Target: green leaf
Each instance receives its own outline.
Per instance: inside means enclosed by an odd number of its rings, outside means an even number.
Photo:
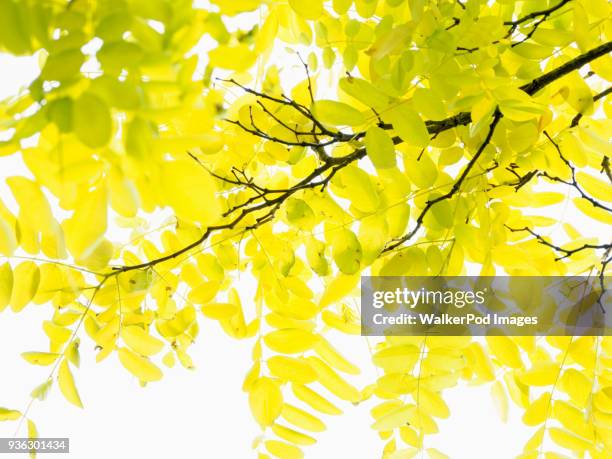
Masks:
[[[392,168],[396,166],[396,161],[395,148],[392,140],[386,131],[376,126],[372,126],[366,131],[365,142],[368,157],[369,157],[376,168],[381,169]]]
[[[417,88],[413,95],[413,102],[415,109],[425,117],[432,120],[439,120],[443,119],[447,116],[445,108],[441,98],[434,90],[427,88]]]
[[[343,230],[339,231],[336,231],[331,242],[332,246],[332,255],[335,262],[341,272],[345,274],[352,274],[357,272],[361,265],[362,253],[362,249],[358,239],[352,231],[348,230]]]
[[[12,0],[0,0],[0,49],[5,49],[14,54],[18,55],[28,53],[30,49],[29,37],[27,35],[27,29],[25,26],[25,17],[24,5]]]
[[[103,46],[97,54],[97,58],[105,69],[116,72],[124,68],[128,68],[136,66],[140,63],[144,56],[144,52],[141,47],[137,44],[121,40],[104,44]]]
[[[16,410],[12,410],[2,407],[0,407],[0,422],[3,421],[8,421],[19,420],[21,416],[21,412],[20,412]]]
[[[352,77],[348,78],[341,78],[339,86],[344,92],[368,107],[374,108],[376,110],[382,110],[389,105],[389,97],[370,82],[359,78]]]
[[[73,125],[73,117],[74,105],[72,99],[68,97],[63,97],[52,101],[49,103],[48,114],[49,119],[56,124],[61,132],[71,132]]]
[[[404,103],[401,103],[384,113],[382,118],[392,124],[394,129],[404,142],[410,145],[421,147],[427,146],[430,140],[428,132],[424,122],[416,112]]]
[[[79,49],[68,49],[57,53],[53,53],[49,55],[41,74],[41,78],[45,80],[61,81],[79,77],[81,77],[80,69],[85,59],[85,57]]]
[[[288,221],[293,225],[301,229],[307,230],[312,228],[316,222],[314,213],[309,205],[304,200],[295,198],[292,198],[287,201],[286,213]]]
[[[98,148],[106,145],[110,140],[112,129],[112,122],[110,110],[104,101],[98,97],[90,93],[84,93],[74,102],[74,111],[73,116],[75,133],[82,143],[91,148]]]
[[[323,0],[311,0],[307,1],[299,0],[289,0],[289,4],[294,11],[300,16],[305,19],[310,20],[315,20],[319,18],[323,13]]]
[[[34,388],[30,396],[38,400],[43,401],[46,399],[51,388],[53,383],[53,379],[49,379],[35,388]]]
[[[346,125],[351,126],[357,126],[365,123],[366,120],[364,115],[358,110],[345,103],[331,100],[321,100],[316,102],[313,107],[313,113],[316,118],[323,123],[338,126]]]

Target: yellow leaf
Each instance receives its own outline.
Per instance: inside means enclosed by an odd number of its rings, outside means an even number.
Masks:
[[[151,356],[156,354],[162,350],[164,346],[164,342],[152,336],[139,326],[123,326],[121,329],[121,336],[127,346],[137,353],[146,356]]]
[[[592,111],[594,102],[591,90],[582,77],[577,72],[573,72],[564,79],[569,84],[561,89],[561,93],[565,98],[568,104],[577,112],[583,114],[590,114]]]
[[[80,69],[84,61],[85,57],[79,49],[73,49],[75,48],[52,53],[48,56],[40,77],[46,80],[57,81],[65,80],[73,78],[80,73]]]
[[[409,157],[407,155],[404,159],[406,174],[412,182],[420,188],[428,188],[432,186],[438,177],[439,171],[429,156],[425,154],[420,157]]]
[[[505,390],[501,382],[497,381],[491,386],[491,394],[495,404],[496,409],[502,421],[502,422],[506,423],[508,418],[508,398]]]
[[[541,362],[537,362],[529,369],[518,373],[518,377],[521,382],[529,386],[546,386],[554,384],[559,374],[559,365],[555,363]]]
[[[74,381],[73,376],[69,367],[68,361],[65,358],[60,365],[58,373],[58,381],[60,389],[66,400],[78,407],[83,408],[83,406]]]
[[[318,376],[318,381],[327,389],[342,400],[344,400],[355,403],[361,400],[361,396],[358,390],[348,383],[331,368],[325,363],[317,357],[312,356],[307,358],[307,360]]]
[[[82,143],[91,148],[97,148],[102,147],[107,144],[111,137],[112,129],[112,122],[110,110],[104,101],[95,95],[89,93],[85,93],[75,100],[73,117],[74,131],[77,136]]]
[[[528,94],[521,90],[507,85],[502,85],[495,90],[495,97],[499,104],[499,108],[504,116],[514,121],[528,121],[543,113],[544,109],[543,106],[535,102]]]
[[[610,213],[603,209],[595,207],[587,200],[583,198],[574,198],[573,201],[574,205],[584,214],[589,217],[596,220],[608,225],[612,225],[612,216]]]
[[[506,336],[487,336],[486,340],[489,347],[494,356],[503,364],[513,368],[522,368],[522,361],[518,347],[511,339]]]
[[[401,346],[396,346],[380,350],[373,357],[373,361],[375,365],[382,368],[389,373],[404,373],[412,371],[413,367],[419,359],[420,351],[418,347],[413,345],[403,345]]]
[[[316,223],[314,212],[310,206],[302,199],[291,198],[287,200],[286,209],[286,213],[287,219],[290,223],[298,228],[305,230],[310,230]]]
[[[403,24],[381,33],[377,41],[365,52],[375,60],[379,60],[391,54],[395,54],[404,49],[407,45],[414,29],[408,24]]]
[[[317,376],[315,372],[305,360],[300,358],[293,358],[282,356],[272,356],[267,361],[267,365],[272,375],[273,375],[283,380],[301,384],[307,384],[315,381]]]
[[[267,440],[265,443],[267,450],[273,455],[280,459],[302,459],[304,456],[302,451],[297,447],[293,445],[283,442],[276,440]]]
[[[174,352],[170,351],[166,353],[162,359],[163,364],[169,368],[173,368],[175,364],[175,357]]]
[[[232,46],[222,45],[215,48],[208,53],[211,66],[238,71],[244,71],[253,65],[257,57],[254,51],[249,48],[246,44],[238,44],[240,45]]]
[[[612,429],[612,414],[602,412],[598,410],[593,410],[593,422],[596,427],[604,429]]]
[[[592,385],[592,381],[582,372],[572,368],[571,368],[564,371],[559,380],[558,384],[559,390],[560,390],[568,394],[571,400],[579,407],[586,407],[591,393]]]
[[[383,169],[392,168],[396,166],[396,160],[395,147],[391,138],[386,131],[377,126],[373,125],[366,131],[365,142],[367,154],[370,159],[376,168]]]
[[[333,258],[340,271],[344,274],[350,275],[355,273],[359,270],[362,256],[362,249],[359,241],[352,231],[343,229],[343,230],[334,232],[333,238],[331,241]]]
[[[434,448],[428,448],[426,451],[431,459],[451,459],[447,455]]]
[[[413,448],[404,448],[402,449],[396,450],[389,454],[384,456],[387,459],[411,459],[417,456],[419,449]]]
[[[30,38],[30,34],[24,30],[23,22],[24,18],[27,13],[23,5],[19,3],[10,1],[2,1],[0,4],[0,16],[2,19],[2,31],[0,35],[0,46],[3,52],[7,50],[11,53],[16,55],[25,54],[31,51]]]
[[[539,132],[534,122],[521,123],[515,128],[509,131],[508,138],[509,143],[513,150],[517,152],[523,152],[532,146],[538,140]]]
[[[118,167],[113,167],[110,172],[108,177],[109,195],[110,203],[113,209],[119,214],[124,217],[130,218],[136,216],[139,207],[141,203],[135,186],[132,181],[125,177]]]
[[[364,115],[358,110],[347,104],[341,102],[330,100],[319,100],[314,103],[313,108],[313,114],[322,123],[338,126],[348,125],[349,126],[356,126],[364,124],[366,120]]]
[[[289,0],[289,4],[294,11],[300,16],[308,20],[315,20],[319,18],[323,13],[323,0],[310,0],[307,2],[300,0]]]
[[[612,388],[607,388],[600,391],[595,394],[593,398],[593,403],[596,408],[603,412],[612,413]]]
[[[278,424],[274,424],[272,427],[272,431],[278,436],[294,444],[301,445],[311,445],[316,443],[316,439],[308,435]]]
[[[424,122],[416,112],[405,104],[400,103],[383,114],[383,119],[392,124],[395,131],[401,138],[405,142],[409,145],[420,147],[426,147],[430,140],[428,132]]]
[[[280,414],[283,407],[283,397],[278,385],[273,379],[263,377],[255,381],[249,393],[249,403],[252,414],[258,423],[263,427],[271,426]]]
[[[418,393],[414,393],[413,396],[421,409],[426,413],[433,417],[443,418],[447,418],[451,415],[447,405],[439,394],[424,387],[419,387]]]
[[[163,374],[159,368],[149,360],[136,354],[133,352],[125,348],[121,348],[117,351],[120,362],[127,370],[143,382],[151,382],[160,380],[162,378]]]
[[[78,201],[74,214],[62,224],[65,233],[67,246],[76,259],[83,259],[92,255],[97,247],[102,241],[107,228],[107,195],[106,190],[102,185],[94,190],[89,192]]]
[[[317,432],[323,432],[326,428],[325,424],[315,416],[290,404],[285,403],[282,408],[281,415],[284,419],[295,426],[308,431]]]
[[[351,77],[341,79],[339,85],[340,89],[366,106],[379,110],[383,110],[389,104],[389,97],[377,88],[371,83],[366,80],[358,78]]]
[[[23,177],[9,177],[6,181],[10,188],[20,208],[20,219],[28,226],[33,229],[48,233],[52,232],[56,224],[49,204],[45,196],[38,185],[34,182]]]
[[[15,268],[13,273],[14,281],[10,303],[11,305],[11,309],[15,312],[19,312],[31,301],[37,292],[40,281],[40,271],[38,265],[31,261],[27,261],[20,264]]]
[[[586,451],[590,448],[591,444],[589,442],[582,439],[570,433],[565,430],[553,427],[549,429],[549,434],[553,441],[558,444],[558,445],[582,455]]]
[[[305,386],[297,384],[292,384],[292,389],[295,396],[302,401],[314,409],[322,413],[332,415],[337,415],[342,414],[342,411],[326,399],[315,392],[311,389]]]
[[[2,214],[0,212],[0,254],[8,256],[11,256],[17,247],[17,242],[14,230],[13,229],[14,225],[10,225],[7,221],[5,221]],[[0,201],[0,209],[2,205]]]
[[[540,424],[544,422],[549,414],[550,409],[551,397],[550,392],[544,392],[538,399],[531,403],[525,412],[522,419],[525,424],[531,426],[535,426]]]
[[[321,337],[314,347],[315,352],[327,363],[333,367],[345,373],[356,375],[360,373],[360,369],[351,363],[334,348],[331,343],[323,337]]]
[[[198,149],[205,154],[212,154],[218,152],[223,146],[221,137],[216,134],[212,133],[210,134],[171,136],[166,136],[154,139],[152,146],[155,152],[162,154],[170,152],[180,155],[184,152],[189,150]]]
[[[582,437],[587,438],[592,440],[593,430],[591,423],[586,421],[584,412],[564,401],[560,400],[555,400],[551,415],[556,419],[566,428],[572,432]]]
[[[219,281],[205,281],[200,284],[196,287],[191,290],[188,296],[189,301],[196,304],[203,304],[213,300],[219,289],[220,285],[221,285]]]
[[[21,417],[21,412],[15,410],[11,410],[3,407],[0,407],[0,422],[4,421],[8,421],[19,420]]]
[[[236,305],[227,303],[212,303],[210,304],[206,304],[201,307],[202,312],[206,317],[217,320],[222,320],[230,318],[240,311]]]
[[[51,341],[51,348],[55,350],[59,350],[66,342],[68,342],[72,335],[72,332],[67,328],[56,324],[50,321],[44,321],[43,324],[43,329],[45,333]]]
[[[612,185],[602,180],[579,170],[576,174],[576,179],[586,192],[596,199],[610,202],[612,199]]]
[[[375,421],[371,426],[373,430],[384,431],[391,430],[405,425],[412,416],[414,405],[403,405],[392,410]]]
[[[206,226],[210,226],[216,222],[221,213],[221,206],[215,195],[216,188],[211,176],[194,161],[181,160],[163,163],[161,171],[162,176],[161,185],[167,204],[171,206],[178,217],[189,222],[201,223]]]
[[[47,366],[53,364],[61,355],[56,353],[34,352],[25,352],[20,355],[28,362],[35,365]]]
[[[13,287],[13,271],[9,263],[5,263],[0,266],[0,313],[9,305],[11,299]]]
[[[38,438],[38,432],[37,428],[35,424],[32,420],[28,419],[27,426],[28,424],[28,439],[31,440]],[[35,449],[31,449],[33,450],[30,450],[30,457],[31,459],[35,459],[37,455],[37,453]]]
[[[268,14],[264,24],[258,32],[255,41],[255,51],[258,53],[264,53],[269,51],[273,46],[278,30],[279,23],[278,16],[273,9]]]
[[[264,342],[269,348],[276,352],[289,354],[300,353],[304,352],[312,348],[319,338],[312,333],[301,329],[294,328],[292,329],[282,329],[271,332],[264,336]]]
[[[429,88],[417,88],[413,95],[413,103],[416,110],[426,118],[433,120],[439,120],[443,119],[447,116],[444,104],[439,94],[435,91]]]

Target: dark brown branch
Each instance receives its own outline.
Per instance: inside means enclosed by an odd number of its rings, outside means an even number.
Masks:
[[[580,55],[557,68],[533,80],[529,83],[520,87],[524,91],[529,95],[533,95],[546,86],[564,76],[598,58],[612,52],[612,41],[607,42],[585,53]]]
[[[524,38],[511,44],[511,48],[517,46],[529,40],[535,33],[541,24],[547,21],[552,13],[556,11],[572,0],[563,0],[559,3],[549,9],[533,12],[513,21],[505,21],[504,25],[510,26],[508,29],[504,38],[508,38],[512,36],[517,29],[521,24],[526,23],[534,19],[539,18],[537,22],[532,27],[530,31],[526,34]],[[480,47],[457,47],[457,51],[463,51],[463,54],[469,54],[480,50]],[[500,39],[498,39],[491,42],[492,45],[500,43]]]
[[[603,161],[602,159],[601,168],[602,166],[601,172],[605,172],[610,182],[612,183],[612,172],[610,166],[610,161],[608,156],[604,156]]]
[[[573,165],[565,157],[562,152],[559,145],[554,141],[545,129],[543,133],[553,145],[562,161],[563,161],[570,170],[571,174],[571,181],[569,182],[558,177],[552,176],[546,172],[541,172],[540,174],[553,181],[559,182],[571,186],[576,189],[583,198],[591,203],[595,207],[599,208],[612,213],[612,209],[602,204],[586,193],[578,183],[576,179],[576,171]]]
[[[612,242],[607,244],[584,244],[573,249],[566,249],[556,245],[548,241],[543,237],[528,227],[518,228],[513,228],[505,225],[511,232],[526,232],[533,236],[538,242],[551,248],[562,255],[556,258],[555,261],[558,261],[570,257],[579,252],[590,249],[595,250],[609,250],[612,246]]]
[[[475,154],[465,168],[462,173],[453,185],[450,191],[434,199],[427,201],[426,205],[421,211],[412,230],[405,235],[389,244],[384,248],[383,253],[394,249],[410,239],[415,235],[422,225],[424,218],[434,205],[452,197],[460,190],[461,186],[491,140],[496,127],[502,115],[497,108],[491,122],[487,135]]]
[[[503,25],[509,25],[510,27],[507,33],[505,38],[509,37],[515,32],[519,25],[537,18],[540,18],[538,22],[534,25],[533,29],[529,32],[529,37],[534,33],[537,28],[542,22],[546,21],[551,14],[561,8],[572,0],[561,0],[559,3],[547,9],[533,12],[522,17],[514,21],[505,21]]]
[[[460,24],[460,19],[456,17],[454,17],[452,18],[453,22],[450,26],[446,27],[446,30],[450,30]]]
[[[201,237],[177,251],[147,262],[114,268],[108,276],[139,269],[148,269],[160,263],[174,259],[198,247],[208,239],[214,232],[235,229],[247,215],[259,212],[265,212],[263,216],[258,217],[253,225],[248,226],[244,230],[252,230],[271,220],[276,212],[289,197],[301,190],[318,187],[324,188],[338,171],[352,163],[366,156],[366,148],[360,148],[343,157],[334,157],[312,171],[309,175],[287,190],[269,190],[249,182],[250,187],[256,186],[265,196],[259,193],[253,198],[252,205],[233,210],[228,216],[236,212],[240,213],[228,222],[206,228]],[[416,227],[409,233],[386,247],[383,251],[387,252],[399,246],[414,236],[420,227],[426,214],[435,204],[456,194],[490,141],[496,126],[503,114],[496,109],[487,136],[449,192],[428,202],[418,218]],[[547,85],[593,60],[612,51],[612,42],[608,42],[575,58],[520,88],[532,96]],[[461,125],[468,125],[471,121],[469,112],[462,112],[444,120],[426,122],[428,133],[434,135]],[[276,103],[293,107],[310,118],[312,115],[307,108],[285,97],[281,99],[249,89],[232,80],[228,80],[250,93]],[[347,138],[353,139],[358,137],[360,133],[350,135],[339,133],[332,140],[337,142]],[[395,135],[393,142],[397,145],[404,140]],[[215,178],[231,183],[231,180],[215,174]],[[245,185],[238,178],[235,185]],[[274,198],[267,198],[268,193],[275,193]],[[259,198],[264,202],[255,204]],[[319,123],[314,118],[313,123]],[[321,147],[320,143],[315,147]],[[260,135],[255,131],[255,135]]]

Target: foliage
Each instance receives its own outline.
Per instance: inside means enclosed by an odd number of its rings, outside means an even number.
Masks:
[[[525,410],[523,421],[537,429],[520,458],[540,458],[553,443],[578,457],[609,458],[612,450],[612,339],[598,337],[490,337],[484,342],[462,337],[390,337],[373,344],[373,362],[382,376],[361,389],[350,380],[361,370],[333,347],[334,333],[359,335],[359,312],[350,300],[362,272],[391,275],[460,275],[473,263],[482,274],[555,275],[586,273],[599,276],[603,286],[612,242],[595,227],[612,223],[608,83],[612,77],[610,5],[603,0],[497,1],[354,0],[269,2],[254,0],[216,0],[204,10],[185,0],[0,0],[0,49],[15,55],[38,55],[41,74],[20,93],[2,103],[0,156],[20,154],[32,177],[7,177],[16,212],[0,202],[0,252],[7,260],[0,268],[0,308],[19,312],[31,303],[52,305],[42,329],[49,339],[49,350],[23,354],[28,362],[53,368],[48,379],[31,394],[43,400],[55,381],[68,401],[82,407],[75,379],[81,339],[95,342],[97,362],[113,356],[144,385],[163,378],[161,366],[194,368],[188,351],[198,338],[199,320],[214,320],[231,337],[253,343],[253,361],[244,383],[252,413],[264,433],[254,444],[261,457],[298,458],[325,428],[324,417],[341,414],[352,403],[372,402],[373,427],[384,441],[384,458],[409,458],[425,450],[431,458],[447,457],[426,441],[438,429],[436,420],[450,416],[443,394],[458,383],[489,384],[503,417],[510,399]],[[562,221],[538,215],[539,209],[561,204],[594,220],[594,228],[577,228],[565,220],[566,237],[548,235]],[[252,297],[232,287],[240,275],[253,278],[257,289]],[[161,228],[148,227],[148,219],[164,209],[172,216]],[[117,225],[132,231],[129,244],[113,238]],[[16,420],[28,413],[1,408],[0,420]],[[286,69],[268,62],[278,52],[285,54]],[[192,51],[203,37],[215,43],[200,53]],[[318,88],[331,84],[335,94],[321,96]],[[297,64],[303,80],[289,86]]]

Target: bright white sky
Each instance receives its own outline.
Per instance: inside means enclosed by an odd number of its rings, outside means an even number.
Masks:
[[[109,457],[149,459],[186,458],[190,457],[243,459],[255,457],[250,444],[260,432],[249,411],[247,396],[241,389],[243,378],[250,365],[251,342],[237,342],[225,336],[214,322],[201,320],[201,336],[191,350],[197,371],[189,372],[178,367],[165,371],[164,379],[143,389],[134,378],[123,369],[115,356],[96,365],[93,343],[86,338],[81,346],[82,366],[74,375],[86,410],[80,410],[67,403],[55,386],[46,402],[35,404],[30,413],[43,437],[71,437],[71,459],[105,459]],[[441,433],[428,437],[427,446],[437,448],[454,459],[509,459],[518,456],[533,430],[522,425],[519,411],[511,407],[507,425],[501,422],[494,408],[488,386],[477,388],[461,386],[444,394],[451,411],[451,419],[439,423]],[[17,315],[5,310],[0,320],[0,406],[23,410],[28,403],[30,390],[45,380],[49,369],[28,365],[19,355],[23,351],[45,350],[48,344],[40,324],[52,314],[48,306],[30,306]],[[306,449],[306,457],[322,459],[349,457],[368,459],[380,457],[383,444],[369,427],[372,422],[368,410],[373,406],[370,402],[358,407],[344,404],[345,415],[336,418],[326,417],[327,432],[316,435],[319,443]],[[38,72],[34,58],[15,58],[0,54],[0,99],[16,93],[19,87],[28,83]],[[5,202],[13,200],[3,180],[8,176],[27,173],[18,157],[0,157],[0,196]],[[339,348],[352,360],[361,363],[370,361],[365,338],[338,337]],[[15,423],[0,423],[0,437],[12,437],[15,432]],[[367,366],[362,382],[373,379],[375,370]],[[303,79],[303,69],[295,63],[295,81]],[[277,61],[287,60],[285,55],[276,54]]]

